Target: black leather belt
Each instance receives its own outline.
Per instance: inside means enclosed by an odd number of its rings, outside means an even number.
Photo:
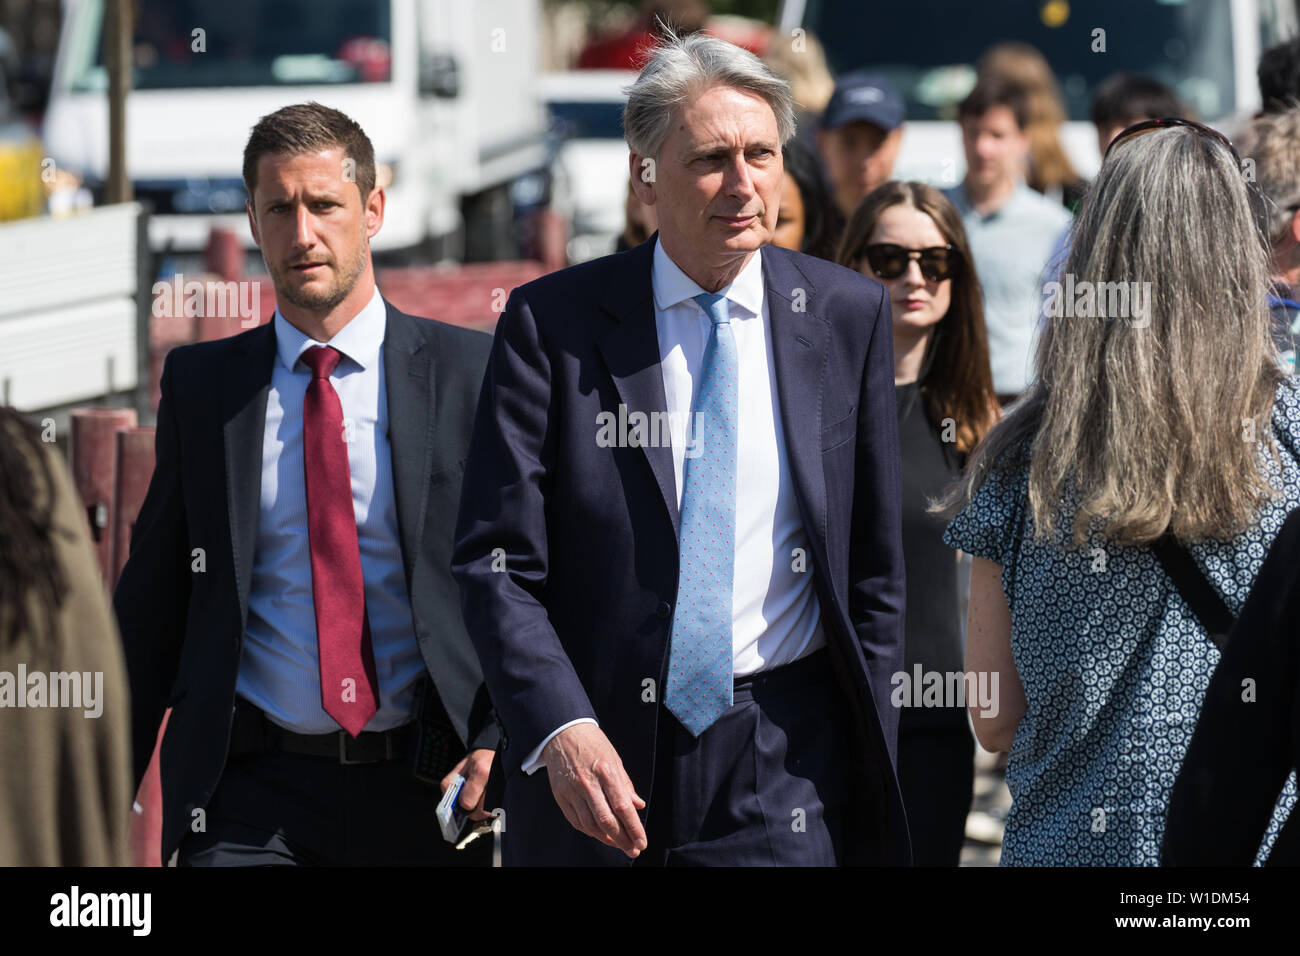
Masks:
[[[355,738],[345,731],[316,735],[304,735],[287,730],[271,722],[260,709],[241,698],[236,703],[229,753],[230,757],[275,752],[291,753],[330,759],[344,765],[372,763],[409,758],[413,751],[415,723],[410,723],[384,732],[364,732]]]

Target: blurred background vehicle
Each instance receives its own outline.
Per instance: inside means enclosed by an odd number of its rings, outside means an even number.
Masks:
[[[624,226],[624,196],[627,186],[628,149],[623,137],[622,114],[626,99],[624,91],[636,77],[636,72],[623,70],[577,70],[544,74],[541,81],[542,96],[551,119],[550,130],[555,142],[555,154],[551,169],[552,181],[551,207],[568,223],[569,238],[566,249],[571,264],[611,253]]]
[[[253,242],[245,223],[241,160],[247,133],[257,118],[292,102],[317,100],[361,119],[375,146],[380,179],[389,194],[385,226],[374,242],[377,253],[401,251],[422,259],[490,260],[515,258],[511,182],[544,166],[545,117],[537,95],[539,0],[138,0],[134,41],[133,88],[128,97],[126,163],[137,197],[153,205],[149,237],[155,249],[202,250],[214,225],[232,229],[249,248]],[[57,164],[72,169],[97,193],[103,186],[108,158],[107,77],[103,59],[104,0],[66,0],[45,128],[46,147]]]
[[[1000,0],[996,3],[955,3],[950,0],[909,0],[907,4],[848,2],[841,0],[783,0],[778,22],[783,38],[800,28],[819,38],[834,75],[866,68],[887,78],[904,97],[908,117],[893,177],[950,186],[965,175],[960,131],[955,122],[957,106],[974,85],[977,59],[987,49],[1010,40],[1030,44],[1045,56],[1058,78],[1069,116],[1060,136],[1076,171],[1090,179],[1100,166],[1095,130],[1088,121],[1088,106],[1099,82],[1122,69],[1166,82],[1207,122],[1230,132],[1260,105],[1255,71],[1261,51],[1296,33],[1297,15],[1294,0],[1087,0]]]

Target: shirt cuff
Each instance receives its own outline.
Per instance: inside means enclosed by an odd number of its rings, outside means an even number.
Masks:
[[[577,724],[588,723],[599,724],[594,718],[583,717],[573,720],[562,725],[545,738],[527,757],[521,765],[521,769],[525,774],[530,775],[545,767],[545,763],[541,759],[542,752],[547,744],[562,731]]]

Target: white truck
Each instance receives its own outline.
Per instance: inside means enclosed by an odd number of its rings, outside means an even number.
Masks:
[[[851,0],[783,0],[774,43],[796,43],[800,29],[814,34],[823,45],[833,74],[867,68],[893,82],[907,104],[907,119],[893,177],[951,186],[964,176],[965,167],[955,107],[975,83],[974,62],[992,45],[1005,41],[1027,42],[1043,53],[1059,79],[1068,114],[1061,140],[1079,174],[1090,179],[1100,166],[1096,134],[1088,119],[1090,101],[1099,82],[1116,71],[1131,71],[1165,81],[1209,123],[1231,135],[1259,107],[1256,66],[1262,51],[1297,32],[1296,0],[1057,0],[999,0],[990,3],[965,0],[910,0],[905,4]]]
[[[388,186],[386,222],[375,242],[376,250],[473,260],[513,257],[511,183],[545,167],[545,115],[537,90],[541,0],[136,0],[133,87],[127,102],[126,166],[137,198],[151,203],[150,244],[156,250],[201,250],[214,224],[232,229],[250,248],[241,175],[243,147],[256,119],[286,104],[314,100],[341,110],[361,124],[374,144],[380,179]],[[51,159],[82,176],[94,191],[107,177],[107,74],[102,60],[104,0],[67,0],[43,136]]]

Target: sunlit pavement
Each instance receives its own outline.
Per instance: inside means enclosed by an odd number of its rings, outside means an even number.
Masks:
[[[965,844],[960,857],[960,866],[985,867],[997,866],[1000,857],[1003,822],[1011,804],[1011,798],[1000,768],[1006,755],[991,754],[976,746],[976,770],[972,807],[967,819]]]

